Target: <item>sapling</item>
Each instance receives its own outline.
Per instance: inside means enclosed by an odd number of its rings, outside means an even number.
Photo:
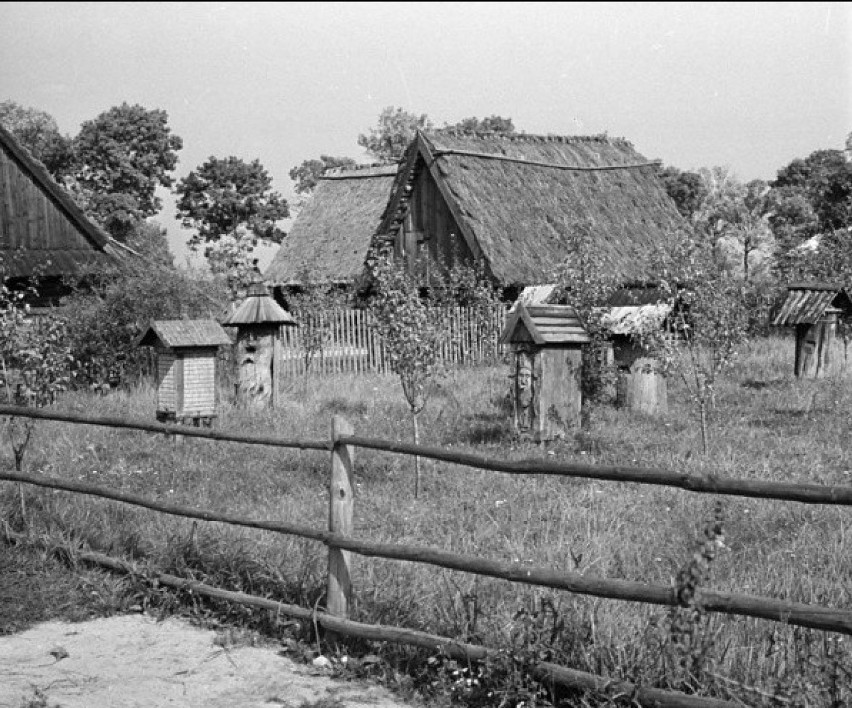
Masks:
[[[417,283],[402,266],[394,262],[392,254],[385,250],[375,250],[368,258],[368,265],[373,279],[374,293],[369,305],[381,338],[390,370],[399,376],[411,417],[414,443],[419,444],[420,438],[418,417],[427,404],[430,391],[430,384],[436,371],[439,335],[438,308],[432,308],[421,298]],[[415,456],[415,499],[420,494],[420,458]]]

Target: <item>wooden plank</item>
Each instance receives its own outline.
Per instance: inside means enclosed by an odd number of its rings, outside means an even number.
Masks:
[[[329,490],[329,534],[348,536],[353,533],[354,486],[353,475],[354,448],[340,442],[340,438],[353,434],[353,426],[341,416],[334,416],[331,425],[331,435],[332,445]],[[351,568],[351,553],[329,543],[328,549],[327,609],[330,614],[348,619],[352,593]]]

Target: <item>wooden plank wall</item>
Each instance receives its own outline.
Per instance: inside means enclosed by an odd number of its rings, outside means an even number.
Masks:
[[[93,247],[70,220],[4,150],[0,150],[0,251],[71,250],[94,251]]]
[[[327,339],[321,351],[315,354],[310,366],[310,371],[319,375],[342,374],[390,373],[383,344],[369,312],[355,309],[338,309],[324,312],[318,315],[326,327]],[[442,335],[438,348],[438,359],[445,364],[455,366],[474,366],[495,360],[500,354],[499,338],[505,318],[505,306],[497,305],[484,312],[467,308],[450,308],[443,311]],[[305,371],[305,355],[300,328],[283,328],[278,366],[282,377],[303,376]],[[304,317],[294,313],[298,321],[304,321]]]

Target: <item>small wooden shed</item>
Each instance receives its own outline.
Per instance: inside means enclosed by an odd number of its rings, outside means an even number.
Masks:
[[[245,297],[232,314],[223,320],[223,325],[237,328],[236,360],[237,372],[237,402],[243,405],[255,407],[276,407],[278,403],[281,350],[281,326],[293,327],[298,325],[290,313],[277,304],[270,294],[267,286],[258,274],[248,287]]]
[[[839,317],[848,318],[852,315],[852,299],[841,285],[829,283],[808,282],[788,285],[786,297],[771,321],[774,326],[795,326],[796,336],[794,372],[796,377],[819,378],[831,373],[831,355]]]
[[[591,340],[572,307],[563,305],[519,305],[509,314],[499,342],[509,346],[513,354],[514,404],[514,417],[516,429],[523,434],[531,434],[536,441],[549,440],[564,434],[568,428],[579,426],[582,402],[581,376],[582,366],[582,346]]]
[[[219,324],[212,320],[154,320],[137,341],[138,346],[153,346],[157,353],[157,403],[156,418],[162,422],[178,422],[210,425],[216,414],[216,359],[219,346],[231,345],[231,340]]]

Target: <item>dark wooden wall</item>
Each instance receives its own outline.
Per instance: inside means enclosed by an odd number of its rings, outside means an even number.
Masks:
[[[25,254],[27,266],[32,264],[34,258],[60,260],[74,259],[75,252],[84,257],[95,252],[96,248],[78,229],[68,217],[5,150],[0,149],[0,252],[7,260],[16,253]],[[7,263],[15,275],[29,275],[18,271],[12,263]]]
[[[472,263],[473,257],[456,222],[437,185],[428,170],[424,166],[416,177],[409,200],[409,210],[397,239],[396,249],[397,255],[404,256],[410,270],[422,272],[423,266],[416,265],[426,254],[434,262],[444,263],[448,266]]]

